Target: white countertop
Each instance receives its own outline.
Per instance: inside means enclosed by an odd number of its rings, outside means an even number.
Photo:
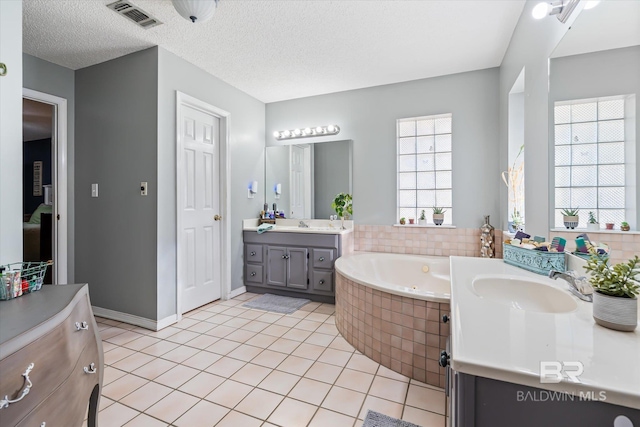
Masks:
[[[317,219],[309,220],[302,220],[310,227],[306,228],[298,226],[301,220],[297,219],[276,219],[276,226],[267,232],[270,233],[276,232],[293,233],[329,234],[338,234],[343,235],[353,232],[354,226],[353,220],[344,220],[345,229],[341,229],[341,220],[321,220]],[[243,222],[243,231],[258,231],[258,219],[245,219]]]
[[[618,332],[596,325],[592,317],[592,304],[578,299],[567,291],[568,283],[561,279],[555,280],[505,264],[502,260],[460,257],[451,257],[451,366],[455,371],[553,391],[560,391],[575,395],[577,400],[582,392],[595,392],[596,399],[604,392],[605,402],[633,408],[640,409],[640,327],[633,332]],[[563,290],[577,302],[577,309],[568,313],[556,314],[526,311],[479,296],[472,287],[472,282],[475,277],[483,274],[519,276],[537,281]],[[583,363],[584,371],[579,377],[579,383],[571,382],[566,378],[559,383],[540,383],[540,361],[566,362],[577,361]]]

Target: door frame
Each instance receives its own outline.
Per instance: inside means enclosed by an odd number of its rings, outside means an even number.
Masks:
[[[182,92],[176,91],[176,233],[176,270],[177,274],[176,291],[176,305],[177,321],[182,318],[182,291],[183,287],[182,278],[183,272],[182,251],[180,233],[182,226],[182,213],[180,208],[181,190],[183,186],[182,161],[181,123],[180,119],[183,111],[183,105],[220,118],[219,165],[219,204],[222,217],[220,235],[221,268],[220,273],[221,299],[226,300],[231,292],[231,281],[230,277],[231,267],[230,220],[231,216],[230,199],[230,166],[229,143],[230,113]]]
[[[68,211],[67,207],[68,193],[68,171],[67,108],[67,99],[23,87],[23,99],[28,99],[54,106],[54,128],[52,134],[54,140],[53,145],[53,156],[55,160],[52,164],[52,179],[54,187],[54,206],[53,215],[54,221],[53,234],[53,256],[54,260],[53,271],[53,284],[67,284],[68,274]]]

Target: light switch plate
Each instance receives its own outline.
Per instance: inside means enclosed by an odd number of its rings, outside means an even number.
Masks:
[[[148,192],[148,182],[141,182],[140,185],[141,195],[143,196],[147,196]]]
[[[91,183],[91,197],[97,198],[98,196],[98,185],[97,183],[93,183],[92,185]]]

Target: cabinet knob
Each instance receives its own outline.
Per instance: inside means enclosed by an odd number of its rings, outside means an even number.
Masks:
[[[88,323],[85,321],[81,322],[75,322],[75,326],[77,331],[84,330],[88,330]]]
[[[448,323],[448,322],[450,319],[448,315],[443,315],[442,318],[442,322],[444,323]]]
[[[94,374],[98,371],[97,370],[94,363],[91,363],[88,367],[84,367],[84,369],[83,369],[86,374]]]
[[[255,256],[256,254],[256,252],[255,251],[251,251],[250,254],[250,256]]]
[[[256,272],[254,271],[253,270],[250,274],[251,277],[256,276]]]
[[[282,255],[282,259],[289,259],[289,255]]]
[[[322,262],[326,259],[324,257],[320,257],[319,260],[321,262]]]
[[[447,367],[449,364],[450,357],[447,352],[443,350],[440,355],[439,362],[438,362],[441,367]]]
[[[325,283],[324,279],[321,279],[319,282],[320,286],[321,285]]]

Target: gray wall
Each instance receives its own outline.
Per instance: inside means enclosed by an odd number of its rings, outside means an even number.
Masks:
[[[22,50],[22,2],[12,1],[0,1],[0,49],[1,55],[0,60],[7,65],[7,75],[0,77],[0,158],[2,162],[0,169],[0,214],[0,265],[21,261],[23,256],[22,215],[22,206],[19,202],[22,198],[22,119],[22,91],[23,83],[21,54]]]
[[[341,141],[341,142],[313,144],[314,152],[313,154],[314,158],[314,218],[324,219],[328,219],[330,215],[335,215],[335,211],[332,209],[331,204],[337,194],[341,192],[350,193],[351,169],[350,141]]]
[[[508,99],[510,91],[523,68],[525,68],[525,117],[524,128],[525,150],[525,187],[526,229],[528,234],[545,236],[549,234],[550,215],[549,188],[548,117],[548,58],[582,8],[584,2],[580,2],[567,22],[563,24],[552,16],[536,21],[532,16],[532,9],[539,2],[529,0],[525,5],[500,68],[499,95],[500,113],[499,117],[500,127],[499,170],[506,170],[508,163]],[[500,184],[500,226],[506,229],[507,223],[507,187]]]
[[[549,151],[553,153],[553,112],[554,102],[561,101],[629,94],[640,95],[640,46],[551,59],[550,91],[549,96]],[[635,132],[636,146],[637,148],[637,139],[640,134],[640,122],[636,108]],[[640,200],[640,174],[636,171],[636,200]],[[634,226],[640,223],[640,209],[636,209],[636,218],[627,220]],[[640,150],[636,150],[635,164],[640,166]],[[553,197],[553,181],[551,181],[549,196]]]
[[[353,140],[353,200],[354,216],[359,224],[391,224],[397,221],[396,192],[396,119],[447,113],[453,113],[453,182],[454,224],[460,227],[476,227],[482,224],[484,214],[498,215],[500,202],[494,191],[500,184],[497,153],[498,149],[498,93],[499,73],[497,68],[458,74],[267,104],[266,115],[267,145],[280,145],[271,134],[276,130],[331,124],[338,124],[341,129],[340,138]],[[327,141],[335,138],[317,138]]]
[[[74,71],[23,53],[23,84],[26,88],[57,96],[67,100],[67,217],[68,275],[68,283],[75,283],[75,240],[74,182],[75,166],[75,76]]]
[[[76,267],[76,281],[89,283],[93,305],[150,319],[157,319],[156,253],[157,203],[157,117],[158,51],[152,48],[76,71],[76,119],[75,176],[77,191],[75,195]],[[149,181],[149,195],[144,197],[140,195],[140,181]],[[91,198],[91,183],[99,183],[99,198]]]
[[[242,251],[242,218],[256,218],[265,201],[259,197],[247,199],[247,184],[255,179],[264,186],[264,136],[265,107],[263,103],[165,50],[158,47],[158,105],[157,109],[158,127],[157,155],[158,163],[158,205],[157,251],[158,315],[159,319],[175,313],[176,273],[176,206],[175,149],[176,91],[185,93],[230,113],[230,153],[231,175],[230,191],[231,205],[231,229],[231,289],[243,286],[242,275],[243,266]]]

